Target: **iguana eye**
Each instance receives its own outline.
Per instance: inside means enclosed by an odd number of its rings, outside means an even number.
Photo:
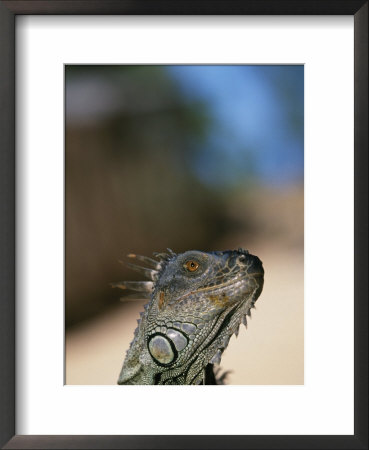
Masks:
[[[193,272],[195,272],[199,267],[199,263],[193,260],[190,260],[185,263],[185,267],[186,267],[188,271]]]

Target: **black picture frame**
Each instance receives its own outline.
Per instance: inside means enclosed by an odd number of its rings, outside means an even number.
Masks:
[[[247,448],[254,449],[368,449],[368,443],[368,1],[362,0],[154,0],[13,0],[0,2],[0,260],[0,445],[7,449],[73,449],[132,449],[170,449],[218,449],[222,448],[235,449]],[[16,289],[15,266],[15,180],[15,17],[21,14],[96,14],[199,15],[343,15],[354,15],[354,46],[355,81],[354,98],[355,103],[354,158],[355,169],[354,228],[355,268],[354,283],[355,355],[354,374],[354,435],[340,436],[303,436],[299,435],[283,436],[251,436],[247,435],[217,436],[135,436],[131,435],[109,436],[92,435],[80,436],[15,435],[15,299]]]

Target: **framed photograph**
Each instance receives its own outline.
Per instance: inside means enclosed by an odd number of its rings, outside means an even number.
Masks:
[[[5,1],[0,3],[1,173],[1,370],[0,443],[5,448],[368,448],[367,432],[368,162],[368,46],[368,5],[366,1],[276,2],[261,0],[212,3],[117,1]]]
[[[65,65],[66,123],[65,155],[66,261],[66,339],[65,384],[70,385],[115,385],[122,367],[122,348],[129,349],[139,319],[139,328],[145,337],[136,339],[124,365],[119,384],[193,384],[215,382],[202,375],[218,372],[218,381],[230,385],[300,385],[304,384],[303,182],[304,65],[127,65]],[[238,258],[252,265],[248,276]],[[204,348],[204,363],[200,363],[196,349]],[[165,354],[151,360],[162,345]],[[263,271],[269,274],[267,283],[263,283]],[[252,273],[258,273],[255,280],[247,282]],[[222,317],[231,323],[221,327]],[[259,314],[263,319],[263,325],[257,324]],[[167,253],[156,256],[157,249]],[[270,358],[259,358],[267,352]]]

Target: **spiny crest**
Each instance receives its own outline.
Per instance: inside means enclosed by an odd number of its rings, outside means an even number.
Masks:
[[[169,248],[167,248],[168,252],[169,253],[161,252],[155,252],[153,253],[154,257],[158,258],[161,262],[168,262],[176,257],[178,255]]]
[[[137,264],[126,263],[126,266],[139,273],[140,273],[151,280],[154,281],[157,279],[158,272],[157,270],[149,269],[141,266],[135,265]]]
[[[124,290],[127,289],[143,292],[152,292],[153,286],[153,282],[141,281],[137,282],[133,281],[120,281],[122,282],[111,283],[111,286],[115,288],[119,288]]]
[[[219,348],[217,351],[210,361],[211,364],[220,364],[221,359],[222,355],[222,352]]]
[[[141,274],[152,281],[122,281],[110,284],[112,287],[127,290],[136,291],[136,293],[128,295],[120,299],[123,301],[128,301],[140,299],[149,299],[152,292],[153,293],[155,281],[159,278],[160,274],[164,269],[168,262],[177,256],[172,250],[168,248],[168,253],[153,253],[153,256],[157,258],[159,262],[149,257],[132,253],[127,255],[128,258],[144,263],[146,267],[137,264],[119,262]]]

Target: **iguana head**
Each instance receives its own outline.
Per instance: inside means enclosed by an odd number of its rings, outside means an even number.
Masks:
[[[219,362],[233,332],[237,334],[241,322],[247,323],[246,318],[262,290],[264,273],[261,261],[246,250],[239,249],[216,252],[187,251],[181,254],[157,254],[158,262],[145,257],[128,255],[151,265],[152,269],[143,269],[152,282],[121,282],[114,286],[144,291],[151,296],[135,332],[135,336],[127,355],[118,382],[120,384],[199,384],[203,381],[205,366]]]

